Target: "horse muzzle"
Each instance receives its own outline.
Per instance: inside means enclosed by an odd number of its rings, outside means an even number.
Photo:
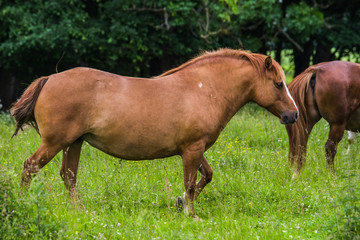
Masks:
[[[280,120],[281,124],[292,124],[296,122],[298,118],[299,115],[297,111],[295,112],[284,112],[281,117]]]

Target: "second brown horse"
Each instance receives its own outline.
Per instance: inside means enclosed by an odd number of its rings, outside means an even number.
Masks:
[[[328,139],[325,145],[325,154],[328,166],[331,172],[334,172],[334,159],[337,149],[337,145],[342,138],[345,130],[356,131],[360,131],[360,65],[355,63],[340,61],[333,61],[318,64],[310,67],[294,79],[289,85],[289,90],[295,101],[299,109],[299,119],[296,124],[286,126],[289,138],[289,159],[294,168],[293,178],[297,178],[305,161],[307,144],[309,136],[315,124],[323,117],[330,125],[330,130]]]
[[[249,101],[253,101],[264,107],[280,118],[282,123],[292,123],[296,121],[298,114],[296,106],[290,95],[284,82],[285,76],[279,64],[268,57],[243,51],[225,49],[219,51],[206,53],[156,78],[148,79],[126,77],[88,68],[77,68],[38,79],[32,83],[11,111],[17,122],[16,134],[23,124],[28,123],[35,127],[41,135],[41,144],[37,151],[25,161],[21,184],[30,185],[31,177],[50,161],[59,151],[63,150],[63,161],[60,173],[70,193],[74,194],[80,152],[83,141],[109,154],[123,159],[138,160],[162,158],[174,155],[181,155],[183,162],[184,181],[186,193],[184,210],[186,214],[195,216],[194,207],[194,200],[212,178],[212,171],[203,154],[213,144],[227,123],[238,110]],[[196,183],[198,169],[202,175],[200,181]]]

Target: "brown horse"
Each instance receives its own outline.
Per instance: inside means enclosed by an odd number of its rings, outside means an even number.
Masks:
[[[360,131],[360,65],[355,63],[340,61],[332,61],[318,64],[310,67],[294,79],[289,85],[289,90],[299,108],[300,117],[296,124],[286,126],[289,138],[289,159],[294,168],[293,178],[297,178],[300,174],[300,170],[305,161],[306,155],[307,142],[313,126],[322,118],[329,122],[330,128],[328,139],[325,145],[327,165],[331,172],[334,172],[334,159],[339,141],[342,139],[345,129],[352,131]]]
[[[238,110],[249,101],[255,102],[280,118],[281,122],[287,124],[295,122],[298,115],[297,107],[292,99],[284,82],[284,73],[280,65],[269,57],[238,50],[223,49],[218,51],[205,53],[190,61],[153,79],[130,78],[88,68],[77,68],[37,79],[28,88],[17,103],[12,107],[11,112],[17,123],[15,136],[22,125],[27,123],[36,128],[41,136],[41,145],[33,155],[25,161],[22,177],[22,185],[29,186],[32,176],[51,160],[59,151],[63,150],[63,160],[60,174],[72,196],[76,193],[75,186],[80,152],[83,141],[113,156],[130,160],[139,160],[169,157],[173,155],[181,155],[183,162],[185,193],[185,213],[194,216],[194,200],[212,178],[212,171],[203,154],[208,148],[212,146],[227,123]],[[201,173],[201,179],[196,183],[198,169]]]

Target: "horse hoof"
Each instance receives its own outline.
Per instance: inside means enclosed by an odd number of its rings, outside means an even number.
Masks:
[[[300,180],[300,174],[295,172],[294,172],[292,176],[292,179],[290,179],[294,182],[298,180]]]
[[[184,204],[183,198],[179,197],[176,198],[176,202],[175,204],[178,212],[181,212],[183,210]]]

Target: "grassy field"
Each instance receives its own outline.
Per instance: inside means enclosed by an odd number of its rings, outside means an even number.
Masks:
[[[359,191],[358,187],[360,163],[359,144],[353,146],[350,154],[346,155],[347,142],[344,138],[339,146],[335,162],[337,176],[330,175],[326,168],[323,148],[328,134],[328,124],[322,120],[314,129],[310,139],[306,166],[299,181],[291,181],[292,172],[287,159],[288,153],[288,141],[285,127],[279,123],[278,119],[253,104],[248,104],[232,119],[215,144],[205,155],[214,172],[213,180],[204,190],[195,204],[195,210],[202,221],[198,222],[186,217],[175,209],[175,198],[184,192],[182,164],[180,157],[147,161],[134,162],[121,160],[108,156],[84,143],[78,175],[78,189],[84,207],[80,208],[72,204],[59,174],[61,163],[60,154],[48,164],[34,180],[29,190],[21,194],[19,184],[24,160],[38,148],[40,137],[30,128],[11,140],[14,124],[8,115],[0,115],[0,239],[200,239],[349,239],[359,232],[360,221],[357,210]]]

